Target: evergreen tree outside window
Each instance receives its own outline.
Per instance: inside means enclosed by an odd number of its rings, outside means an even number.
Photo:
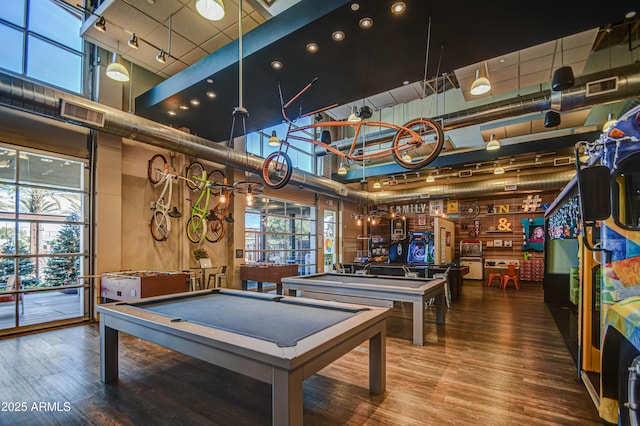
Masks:
[[[80,267],[80,258],[75,256],[48,257],[44,273],[45,286],[58,286],[75,284],[79,275]],[[66,223],[61,228],[57,236],[52,243],[52,252],[58,254],[75,254],[79,253],[80,247],[80,226]],[[67,221],[74,222],[79,221],[79,217],[76,212],[67,217]]]

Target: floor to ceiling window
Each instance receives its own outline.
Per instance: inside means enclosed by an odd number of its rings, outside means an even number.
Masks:
[[[265,158],[270,154],[278,150],[278,146],[269,146],[268,140],[274,130],[277,136],[281,139],[285,138],[287,131],[287,124],[282,123],[258,132],[248,134],[246,138],[247,153],[256,155]],[[291,159],[293,167],[315,174],[317,174],[314,150],[314,145],[308,142],[294,141],[289,147],[287,152]],[[311,124],[313,118],[309,117],[304,117],[295,123],[299,126]],[[313,134],[308,137],[315,137]]]
[[[299,264],[299,274],[308,274],[316,272],[316,260],[318,248],[316,230],[316,208],[294,202],[281,201],[264,197],[257,198],[253,206],[247,206],[245,213],[245,262],[266,262],[282,264]]]
[[[0,69],[31,78],[77,93],[83,93],[83,41],[80,36],[81,18],[79,12],[63,1],[49,0],[4,0],[0,9],[0,37],[3,41],[0,45]]]
[[[81,289],[68,287],[78,285],[78,278],[88,270],[88,225],[86,221],[88,200],[88,163],[72,158],[25,150],[8,146],[0,146],[0,332],[27,326],[55,321],[87,317],[89,310],[85,292]]]

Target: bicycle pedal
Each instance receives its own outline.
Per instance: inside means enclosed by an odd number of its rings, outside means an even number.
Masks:
[[[182,217],[182,213],[178,211],[177,207],[174,206],[170,211],[169,209],[168,215],[173,218],[178,218]]]

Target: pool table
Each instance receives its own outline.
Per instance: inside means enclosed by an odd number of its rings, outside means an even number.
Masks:
[[[446,281],[442,279],[413,278],[334,273],[319,273],[310,275],[282,278],[284,294],[295,295],[300,291],[306,296],[337,301],[392,307],[394,301],[407,302],[413,303],[413,344],[421,347],[424,343],[424,316],[425,302],[431,298],[435,298],[437,324],[444,324],[444,286]]]
[[[126,302],[116,302],[98,306],[100,314],[100,376],[102,382],[109,383],[118,379],[118,331],[123,332],[262,381],[272,385],[272,421],[274,425],[302,425],[303,413],[303,381],[365,341],[369,339],[369,388],[372,393],[384,393],[386,384],[386,326],[387,308],[372,307],[227,289],[212,289]]]

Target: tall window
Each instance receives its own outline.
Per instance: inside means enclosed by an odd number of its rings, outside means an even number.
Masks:
[[[22,313],[10,321],[4,321],[14,310],[6,303],[0,304],[0,329],[70,318],[81,317],[86,314],[83,298],[78,295],[76,289],[51,292],[43,290],[52,289],[63,290],[64,286],[77,284],[77,280],[86,270],[88,228],[85,219],[87,191],[87,163],[73,159],[28,151],[0,145],[0,296],[7,298],[7,290],[21,289],[34,291],[20,295]],[[67,306],[61,298],[65,295],[72,295],[72,299]]]
[[[276,131],[277,136],[281,139],[285,139],[288,125],[283,123],[258,132],[248,134],[246,140],[247,148],[247,152],[260,157],[266,158],[269,154],[278,150],[278,147],[268,146],[268,140],[272,133],[272,131]],[[315,161],[314,146],[311,142],[293,141],[288,150],[288,154],[291,158],[293,167],[312,173],[316,173],[315,166]],[[310,125],[313,118],[309,117],[305,117],[295,122],[299,126]],[[307,135],[310,137],[316,137],[313,135]]]
[[[245,208],[245,261],[250,262],[270,262],[284,264],[299,264],[299,274],[308,274],[316,272],[316,258],[317,246],[316,225],[316,207],[303,205],[298,203],[274,200],[265,197],[256,201],[254,206]]]
[[[82,67],[83,61],[83,41],[79,34],[82,20],[79,13],[64,2],[52,0],[11,0],[2,2],[0,9],[0,46],[0,68],[13,73],[22,75],[77,93],[82,93],[83,89]]]

